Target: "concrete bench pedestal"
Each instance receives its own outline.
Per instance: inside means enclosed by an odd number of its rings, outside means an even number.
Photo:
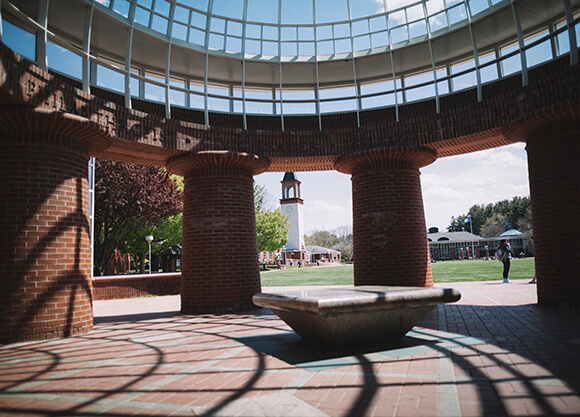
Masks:
[[[253,301],[256,305],[269,308],[276,314],[304,339],[336,346],[399,340],[439,304],[458,301],[462,295],[457,291],[449,288],[399,287],[381,286],[359,286],[350,288],[300,289],[275,294],[261,293],[253,295]]]

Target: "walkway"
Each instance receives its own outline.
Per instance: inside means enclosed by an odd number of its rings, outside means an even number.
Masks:
[[[385,416],[522,416],[580,415],[580,312],[548,310],[536,307],[535,287],[525,280],[504,284],[497,281],[453,284],[464,296],[457,304],[439,307],[398,343],[347,350],[328,349],[304,343],[270,311],[265,309],[234,315],[187,316],[179,314],[179,296],[95,302],[95,330],[88,335],[66,339],[0,347],[0,416],[129,416]]]

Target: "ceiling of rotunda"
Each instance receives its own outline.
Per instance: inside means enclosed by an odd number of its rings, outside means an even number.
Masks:
[[[164,75],[168,66],[172,74],[203,80],[206,74],[214,81],[259,86],[279,85],[282,79],[285,86],[329,86],[384,79],[401,74],[416,73],[450,61],[473,58],[474,48],[480,52],[518,37],[511,0],[57,0],[46,1],[48,29],[64,41],[81,49],[87,46],[82,42],[90,32],[90,54],[123,65],[129,52],[133,63]],[[563,15],[562,0],[516,0],[518,20],[524,33]],[[20,20],[40,20],[45,0],[3,0],[21,13]],[[571,5],[576,8],[580,0],[572,0]]]

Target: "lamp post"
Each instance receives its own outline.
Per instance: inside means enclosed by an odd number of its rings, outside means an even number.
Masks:
[[[149,274],[151,274],[151,242],[152,242],[154,238],[152,235],[149,235],[145,237],[145,239],[148,243],[149,251]]]

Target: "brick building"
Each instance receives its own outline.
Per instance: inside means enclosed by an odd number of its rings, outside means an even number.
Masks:
[[[352,176],[354,268],[355,284],[432,286],[432,276],[418,169],[441,158],[520,142],[526,142],[535,242],[538,302],[543,305],[579,307],[580,301],[579,259],[575,245],[580,227],[580,140],[580,78],[577,35],[580,6],[577,0],[449,2],[414,2],[389,9],[338,7],[331,11],[311,7],[295,9],[291,0],[239,2],[230,9],[218,0],[193,5],[184,1],[5,0],[1,1],[0,96],[0,342],[44,339],[86,333],[92,329],[92,292],[87,161],[90,156],[163,167],[185,177],[181,290],[181,308],[184,314],[252,309],[251,296],[260,290],[252,185],[254,175],[267,171],[337,170]]]

